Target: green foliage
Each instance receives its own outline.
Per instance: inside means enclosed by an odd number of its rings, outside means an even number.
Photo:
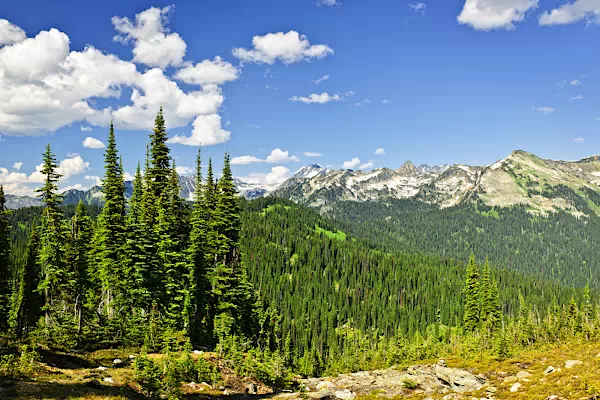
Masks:
[[[150,399],[156,399],[160,398],[161,392],[161,374],[160,367],[152,360],[145,355],[140,355],[135,359],[134,370],[134,379],[140,386],[144,395]]]
[[[475,260],[475,256],[471,254],[466,273],[466,279],[464,291],[465,301],[463,321],[464,321],[464,327],[466,331],[472,331],[479,327],[481,311],[480,287],[479,276],[479,271]],[[489,282],[489,276],[487,278]]]
[[[404,379],[402,383],[404,387],[410,390],[412,390],[417,389],[419,385],[418,384],[416,381],[409,379]]]

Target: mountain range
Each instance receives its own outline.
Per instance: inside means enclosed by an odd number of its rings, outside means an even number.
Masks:
[[[532,213],[542,214],[562,210],[580,216],[593,212],[600,214],[600,157],[596,156],[577,161],[559,161],[543,159],[525,151],[518,150],[513,152],[507,157],[489,166],[472,166],[461,164],[434,166],[424,165],[416,166],[409,161],[401,165],[398,169],[378,168],[368,171],[343,169],[339,170],[328,169],[315,164],[305,166],[288,179],[276,186],[270,186],[245,182],[236,178],[235,183],[240,196],[251,199],[267,196],[280,197],[317,208],[327,207],[338,201],[384,201],[388,199],[413,199],[446,208],[470,201],[479,200],[490,206],[505,207],[516,205],[526,206]],[[86,191],[72,190],[64,192],[65,203],[71,204],[82,200],[87,203],[101,202],[103,194],[99,185]],[[17,208],[41,204],[39,200],[31,197],[7,195],[8,208]],[[193,199],[194,176],[180,176],[181,196],[186,199]],[[126,196],[130,197],[132,190],[131,182],[126,182]]]

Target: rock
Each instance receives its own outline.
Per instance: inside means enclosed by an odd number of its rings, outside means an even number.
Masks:
[[[449,368],[445,367],[435,366],[434,371],[435,376],[443,382],[447,383],[453,391],[460,393],[480,390],[483,386],[484,381],[469,372],[465,370]]]
[[[123,363],[123,361],[122,360],[117,358],[118,359],[114,359],[113,362],[114,365],[118,365]]]
[[[521,371],[516,374],[516,378],[520,380],[526,378],[530,377],[532,375],[529,372],[525,371]]]
[[[548,368],[544,371],[544,375],[547,375],[552,373],[555,372],[555,368],[552,366],[548,366]]]
[[[229,390],[227,389],[226,388],[223,392],[224,397],[225,396],[228,396],[229,394]]]
[[[497,388],[493,386],[490,386],[486,388],[486,392],[492,393],[496,393],[497,392]]]
[[[199,385],[209,389],[212,389],[212,386],[209,384],[205,382],[201,382]]]
[[[134,358],[135,360],[136,356],[132,354],[130,356],[129,354],[129,359],[133,360]]]
[[[443,359],[439,359],[438,364],[439,366],[443,367],[447,367],[446,361]]]
[[[335,396],[337,399],[344,400],[352,400],[357,396],[349,390],[347,389],[343,389],[345,390],[339,390],[335,392]]]
[[[246,394],[252,395],[256,395],[258,390],[257,385],[254,383],[250,383],[246,385],[245,390]]]
[[[199,350],[194,350],[193,353],[197,355],[202,355],[203,353],[203,351]]]
[[[316,385],[317,392],[318,391],[320,391],[324,389],[334,389],[335,387],[335,386],[332,382],[328,381],[323,381]]]
[[[321,391],[314,393],[312,393],[308,394],[308,397],[313,399],[328,400],[335,400],[336,398],[332,391],[328,390],[321,390]]]
[[[512,393],[519,391],[519,389],[523,386],[518,382],[517,382],[513,384],[510,389],[510,392],[514,392]]]
[[[579,365],[583,364],[583,362],[579,360],[567,360],[565,363],[565,368],[569,369]]]
[[[519,379],[515,376],[509,376],[505,378],[503,382],[506,384],[508,384],[516,382]]]
[[[98,367],[97,368],[98,371],[103,371],[107,370],[107,368],[103,366],[100,366]]]
[[[111,377],[106,377],[102,380],[105,382],[110,383],[114,383],[113,378]]]
[[[455,393],[451,393],[443,397],[442,400],[460,400],[465,399],[465,397],[459,394]]]

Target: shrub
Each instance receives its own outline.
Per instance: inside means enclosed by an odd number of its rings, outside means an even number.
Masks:
[[[159,366],[145,355],[141,355],[136,358],[134,368],[134,379],[140,386],[143,394],[150,399],[156,399],[160,398],[161,392],[161,372]]]
[[[409,379],[405,379],[402,383],[405,388],[412,390],[416,389],[419,386],[417,382],[413,380]]]

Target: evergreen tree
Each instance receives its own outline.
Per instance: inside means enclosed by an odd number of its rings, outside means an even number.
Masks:
[[[170,162],[169,149],[166,143],[168,139],[166,131],[166,127],[162,107],[162,105],[155,119],[155,125],[153,132],[150,136],[151,141],[150,146],[150,166],[149,171],[147,171],[149,182],[151,182],[151,189],[155,198],[159,200],[166,196],[169,184],[169,178],[171,173]]]
[[[38,261],[40,242],[36,226],[32,224],[27,250],[26,262],[20,270],[18,278],[18,289],[12,309],[11,322],[11,327],[16,337],[19,339],[26,336],[30,331],[34,329],[42,314],[41,311],[45,301],[38,290],[41,274],[40,265]]]
[[[480,295],[479,274],[474,255],[471,255],[466,272],[466,279],[464,291],[464,313],[463,317],[464,325],[464,329],[469,332],[476,330],[479,326],[480,318]]]
[[[10,243],[9,234],[11,229],[9,219],[8,221],[9,212],[6,207],[6,201],[3,186],[0,185],[0,332],[5,331],[8,327],[8,321],[10,305],[10,290],[11,284],[10,279],[11,275],[10,258]]]
[[[107,148],[105,152],[105,177],[103,183],[103,191],[105,198],[105,202],[97,223],[94,239],[93,255],[101,287],[99,311],[111,319],[116,318],[116,309],[125,303],[124,294],[127,283],[123,265],[124,227],[124,206],[125,202],[123,188],[124,188],[123,177],[116,142],[113,125],[111,123]]]
[[[194,342],[202,342],[207,343],[210,339],[208,333],[212,327],[210,320],[208,296],[210,293],[210,284],[208,276],[207,262],[205,258],[208,223],[205,189],[202,179],[201,162],[201,151],[199,150],[197,156],[193,211],[191,217],[191,228],[189,244],[187,251],[190,279],[190,293],[191,299],[189,312],[190,318],[190,329],[189,333]]]
[[[45,203],[45,207],[42,219],[42,225],[40,237],[40,249],[38,257],[41,268],[42,276],[38,289],[44,293],[44,301],[45,325],[48,327],[53,325],[53,310],[66,308],[57,304],[60,300],[66,277],[63,255],[64,247],[64,233],[61,220],[62,215],[59,206],[62,201],[62,196],[57,193],[57,183],[61,176],[57,171],[58,166],[54,155],[49,144],[48,144],[43,155],[43,165],[40,172],[45,178],[44,185],[37,191],[41,200]]]

